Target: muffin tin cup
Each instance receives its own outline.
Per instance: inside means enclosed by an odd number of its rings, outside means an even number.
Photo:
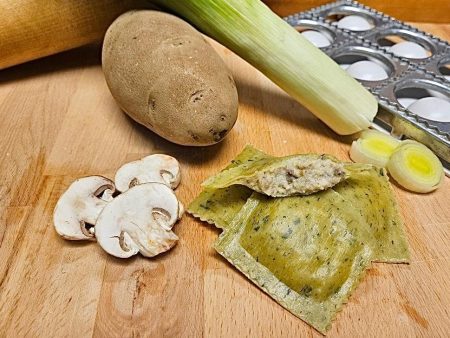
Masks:
[[[374,122],[377,126],[390,132],[395,136],[405,138],[413,138],[429,146],[441,159],[449,175],[450,169],[450,122],[440,122],[425,119],[411,112],[397,101],[396,93],[405,88],[417,88],[423,90],[431,90],[450,101],[450,81],[445,76],[450,74],[446,67],[450,67],[450,45],[446,42],[429,34],[397,20],[373,9],[353,1],[342,0],[289,16],[285,20],[293,26],[304,26],[309,29],[320,31],[325,28],[334,38],[332,44],[322,49],[325,53],[338,62],[344,57],[359,57],[374,61],[381,65],[387,72],[390,78],[380,81],[366,81],[358,80],[377,97],[380,108]],[[380,45],[380,39],[391,36],[398,36],[404,40],[418,43],[430,52],[430,56],[422,59],[414,59],[397,56],[390,52],[386,46]],[[364,31],[352,31],[339,28],[333,18],[339,18],[346,15],[360,15],[371,21],[375,25],[372,29]]]

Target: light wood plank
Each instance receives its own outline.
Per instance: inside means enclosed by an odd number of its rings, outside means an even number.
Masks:
[[[98,47],[90,47],[27,64],[0,72],[0,149],[4,159],[0,162],[0,336],[66,337],[162,337],[238,337],[320,337],[317,332],[283,309],[253,285],[212,249],[218,231],[186,215],[174,229],[182,240],[171,252],[154,259],[135,258],[126,261],[111,258],[94,243],[74,244],[60,239],[52,228],[52,212],[57,199],[72,180],[81,175],[102,174],[111,177],[120,165],[151,153],[167,153],[178,158],[182,166],[183,180],[176,193],[186,205],[200,190],[200,182],[223,167],[248,143],[277,156],[305,152],[329,153],[348,161],[349,138],[337,136],[306,110],[277,88],[261,74],[226,49],[214,44],[235,76],[240,96],[239,120],[224,143],[206,148],[187,148],[171,144],[127,118],[117,107],[107,89],[98,62]],[[411,336],[444,337],[449,327],[450,233],[450,180],[446,178],[444,186],[430,195],[415,195],[393,185],[405,223],[412,254],[412,265],[375,264],[335,321],[329,337],[377,336]],[[444,25],[425,25],[428,30],[450,40],[450,29]]]

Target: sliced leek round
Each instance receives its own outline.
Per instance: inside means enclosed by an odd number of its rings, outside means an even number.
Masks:
[[[391,176],[403,187],[413,192],[424,193],[430,192],[438,188],[442,182],[444,177],[444,171],[441,163],[434,153],[425,146],[415,141],[408,140],[402,142],[400,146],[394,151],[387,165],[387,168]]]
[[[353,142],[350,151],[350,158],[355,162],[371,164],[381,167],[386,167],[388,161],[395,149],[399,146],[401,142],[391,136],[375,130],[366,130],[361,133],[361,137],[357,140]]]

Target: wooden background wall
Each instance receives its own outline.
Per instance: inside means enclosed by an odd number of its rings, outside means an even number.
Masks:
[[[360,0],[359,2],[376,9],[403,21],[427,22],[440,23],[450,23],[450,0]],[[282,16],[305,10],[327,3],[334,1],[332,0],[262,0],[266,3],[277,13]]]

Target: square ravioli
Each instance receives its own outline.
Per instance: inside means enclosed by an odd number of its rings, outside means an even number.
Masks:
[[[215,245],[216,250],[257,285],[281,305],[322,333],[328,330],[335,315],[340,309],[359,282],[371,260],[372,253],[371,248],[362,241],[365,229],[357,226],[361,221],[359,214],[345,207],[347,202],[338,194],[330,189],[310,196],[300,196],[275,199],[255,193],[250,197],[245,205],[233,220],[228,230],[222,233]]]

